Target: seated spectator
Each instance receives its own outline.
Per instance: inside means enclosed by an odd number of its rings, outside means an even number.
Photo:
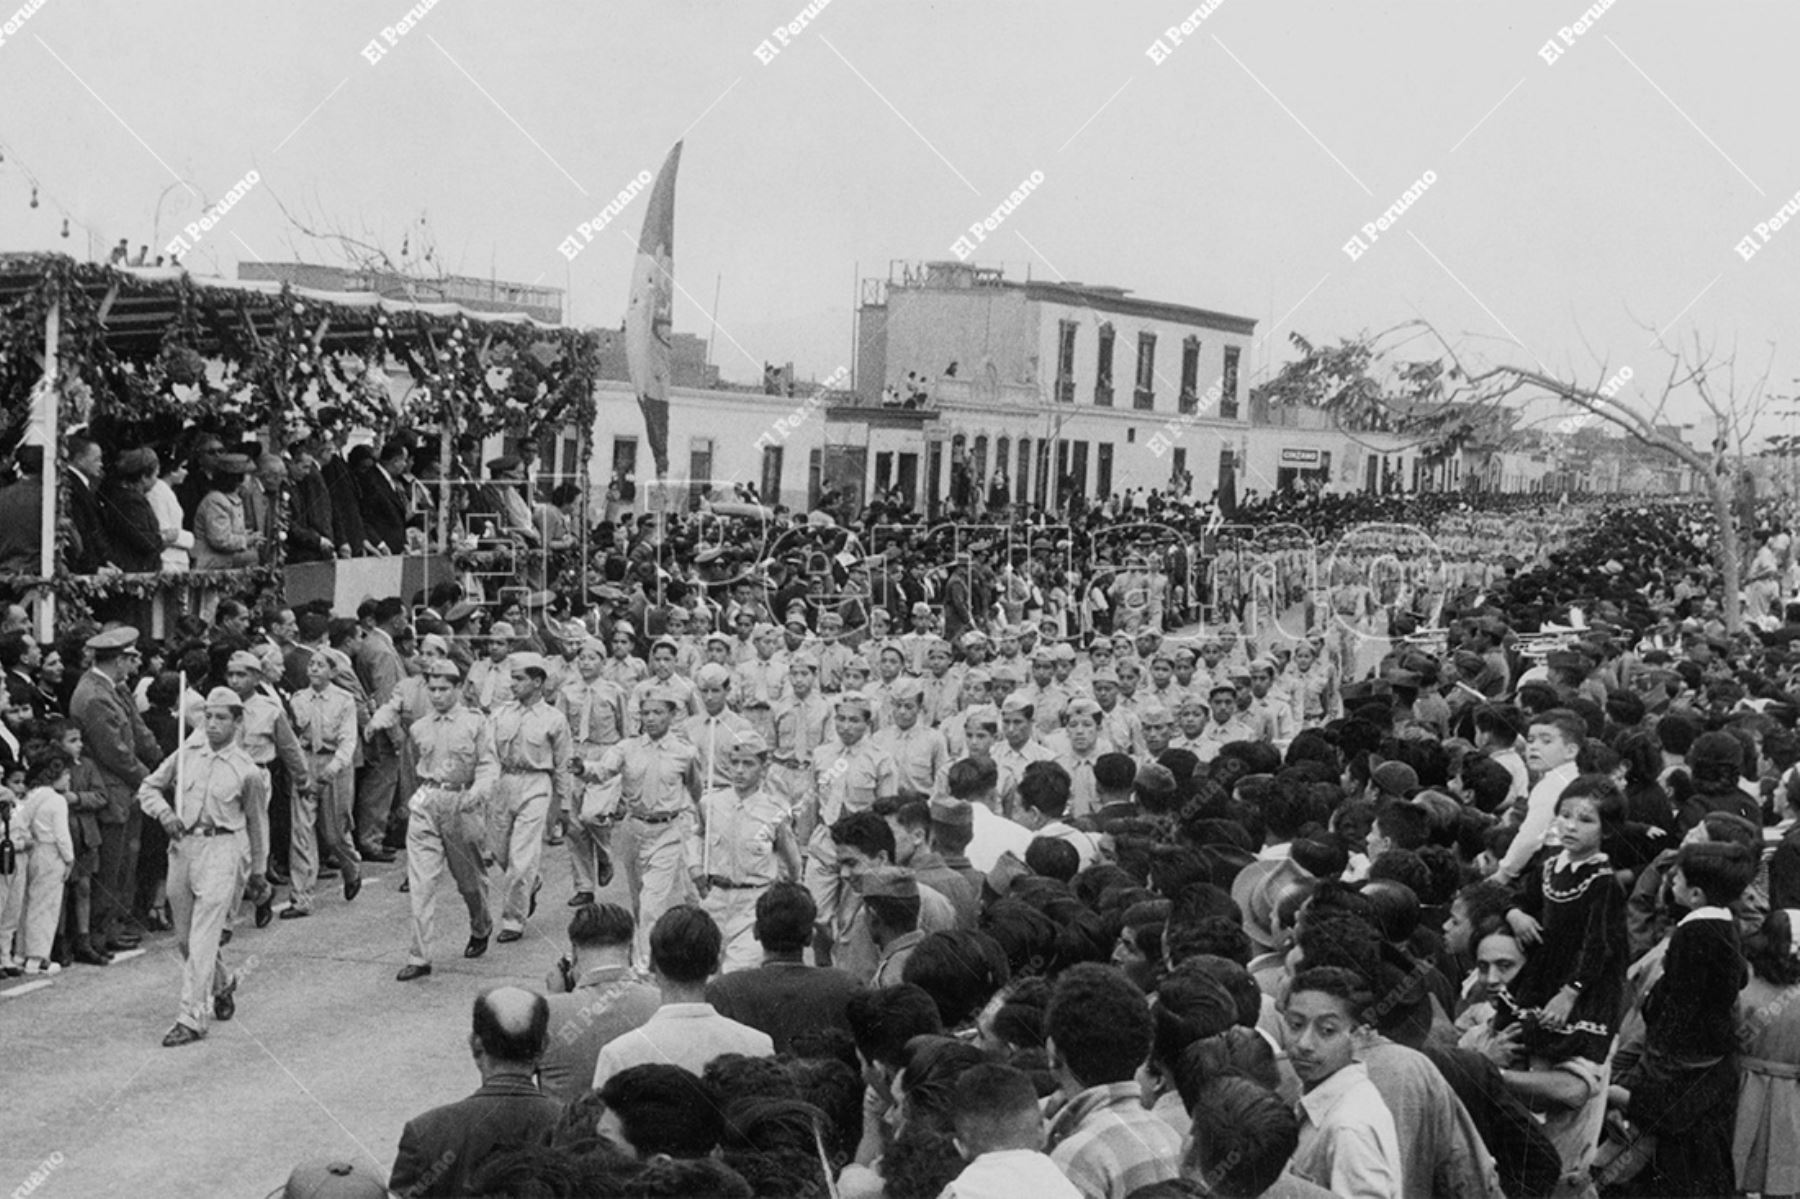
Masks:
[[[690,1071],[674,1064],[646,1063],[626,1067],[607,1079],[598,1091],[602,1109],[597,1125],[598,1132],[629,1157],[644,1160],[660,1155],[676,1158],[703,1158],[714,1152],[724,1136],[725,1124],[719,1096],[707,1083]]]

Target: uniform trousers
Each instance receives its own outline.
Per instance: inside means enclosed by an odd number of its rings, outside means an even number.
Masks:
[[[614,842],[637,917],[637,961],[648,962],[650,928],[664,912],[693,900],[694,890],[686,863],[686,843],[693,816],[685,811],[675,819],[655,824],[629,815],[619,824]]]
[[[502,871],[500,914],[501,931],[522,931],[528,916],[531,893],[540,880],[545,825],[553,798],[552,778],[548,772],[503,773],[496,786],[490,810],[488,847]]]
[[[843,885],[838,872],[838,852],[827,823],[822,820],[814,829],[809,839],[805,857],[806,884],[813,897],[816,908],[815,925],[830,930],[833,940],[840,934],[839,922],[843,904]]]
[[[571,811],[568,815],[565,835],[572,865],[572,872],[575,891],[593,893],[599,890],[599,861],[602,855],[611,855],[612,825],[591,823],[581,819],[579,811]]]
[[[170,843],[167,887],[177,943],[184,955],[183,982],[178,1022],[204,1034],[213,1015],[213,997],[231,984],[219,943],[228,913],[241,894],[250,870],[250,846],[246,831],[204,837],[192,832]]]
[[[755,910],[758,899],[767,890],[766,886],[735,888],[713,886],[702,900],[700,905],[714,920],[722,933],[723,944],[720,973],[759,967],[764,957],[761,945],[754,936]]]
[[[290,856],[291,904],[302,910],[311,910],[320,867],[319,842],[335,855],[346,879],[353,880],[361,876],[361,857],[350,834],[352,774],[347,769],[327,783],[322,792],[297,781],[292,791],[292,804]],[[313,778],[322,778],[324,768],[333,757],[330,751],[309,755]]]
[[[4,958],[18,935],[17,958],[49,959],[62,910],[63,886],[69,869],[55,844],[40,844],[17,854],[14,874],[8,878],[4,896],[0,900],[0,958]]]
[[[369,849],[380,848],[386,839],[389,819],[397,797],[401,765],[399,751],[384,737],[378,737],[365,746],[366,762],[357,785],[355,800],[355,837],[360,848]]]
[[[429,950],[438,894],[446,869],[469,911],[471,937],[486,938],[493,928],[486,893],[486,872],[482,859],[487,817],[482,805],[471,801],[468,789],[451,790],[426,784],[417,789],[408,804],[406,859],[412,918],[412,944],[408,961],[423,966],[431,962]]]

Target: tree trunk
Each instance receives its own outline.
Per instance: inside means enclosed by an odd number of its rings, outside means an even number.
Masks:
[[[1735,634],[1743,629],[1741,569],[1741,552],[1735,498],[1730,481],[1711,471],[1707,476],[1707,485],[1718,526],[1715,554],[1722,578],[1723,595],[1722,600],[1723,612],[1728,632]]]

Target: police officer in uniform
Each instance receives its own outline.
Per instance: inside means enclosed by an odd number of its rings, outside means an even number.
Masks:
[[[146,815],[162,824],[170,839],[167,887],[177,941],[185,957],[179,1017],[161,1044],[177,1048],[203,1039],[211,1018],[229,1019],[235,1010],[235,981],[224,966],[219,943],[229,910],[242,892],[259,905],[267,899],[267,793],[263,773],[238,741],[244,708],[241,698],[229,688],[215,688],[204,700],[204,727],[144,779],[137,792],[137,802]]]
[[[407,963],[395,977],[402,983],[431,974],[429,951],[437,896],[446,868],[469,910],[470,934],[463,956],[474,959],[485,953],[493,927],[487,897],[483,847],[488,825],[487,804],[501,773],[494,743],[483,717],[461,704],[461,673],[454,662],[445,657],[429,665],[425,684],[431,712],[411,724],[408,731],[416,762],[418,786],[410,800],[406,858],[412,919],[412,941]]]

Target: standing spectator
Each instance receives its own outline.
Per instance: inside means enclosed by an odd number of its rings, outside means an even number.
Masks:
[[[684,905],[664,912],[650,934],[650,972],[661,993],[662,1005],[644,1025],[613,1040],[600,1051],[592,1084],[602,1088],[611,1077],[635,1065],[654,1063],[678,1065],[697,1074],[715,1057],[731,1052],[757,1058],[771,1056],[775,1049],[769,1035],[720,1015],[705,999],[707,981],[718,969],[723,946],[720,931],[709,915],[694,905]]]
[[[36,445],[20,445],[13,456],[19,472],[18,479],[0,489],[0,572],[36,577],[41,571],[41,539],[43,447]]]
[[[840,968],[807,965],[803,957],[813,938],[816,906],[807,887],[795,882],[776,882],[757,897],[753,932],[765,955],[758,967],[719,975],[708,984],[705,996],[719,1014],[768,1034],[778,1053],[787,1053],[795,1036],[834,1027],[850,1031],[846,1007],[859,988],[854,978]]]
[[[318,461],[320,437],[317,431],[310,430],[291,446],[292,462],[288,519],[286,533],[287,559],[293,562],[329,561],[336,556],[348,556],[348,546],[339,546],[333,520],[332,498]]]
[[[288,476],[286,462],[278,455],[264,451],[255,458],[255,474],[244,484],[243,493],[247,528],[261,538],[259,549],[261,557],[266,561],[275,542],[277,518]]]
[[[319,460],[322,479],[330,498],[332,525],[336,533],[337,551],[340,557],[364,556],[375,552],[366,535],[355,478],[342,453],[348,434],[342,411],[331,406],[319,410],[319,443],[323,453]]]
[[[388,738],[373,738],[364,744],[365,766],[358,780],[355,802],[357,847],[364,859],[382,863],[394,861],[395,852],[387,847],[390,819],[399,787],[400,759],[398,748]],[[404,602],[397,596],[386,596],[375,604],[374,621],[351,655],[357,676],[374,709],[388,703],[406,672],[393,638],[404,623]]]
[[[1080,964],[1065,971],[1057,983],[1045,1015],[1046,1050],[1060,1090],[1051,1118],[1048,1142],[1050,1155],[1087,1199],[1123,1199],[1137,1188],[1179,1176],[1181,1135],[1143,1105],[1135,1076],[1150,1054],[1154,1025],[1144,994],[1114,970],[1095,964]]]
[[[187,481],[188,467],[184,464],[175,465],[165,474],[160,471],[160,461],[152,449],[152,478],[145,495],[157,519],[162,539],[161,569],[167,571],[187,571],[190,566],[190,554],[195,544],[194,534],[186,527],[187,522],[177,489]]]
[[[165,535],[148,497],[149,490],[155,481],[156,460],[153,452],[141,447],[122,452],[102,487],[100,502],[103,524],[102,551],[107,561],[129,573],[153,572],[160,570]]]
[[[1393,1117],[1368,1075],[1367,1067],[1356,1060],[1355,1030],[1365,1025],[1371,998],[1359,976],[1338,966],[1305,969],[1294,978],[1282,1012],[1289,1058],[1306,1091],[1300,1102],[1301,1131],[1289,1171],[1346,1199],[1391,1199],[1404,1193],[1402,1156]]]
[[[474,1002],[470,1048],[483,1085],[464,1100],[435,1108],[408,1122],[401,1136],[388,1190],[413,1197],[469,1195],[474,1173],[497,1152],[546,1143],[561,1116],[563,1103],[542,1093],[532,1077],[545,1048],[549,1009],[544,997],[519,987],[501,986],[480,994]]]
[[[84,751],[96,767],[98,781],[110,804],[100,815],[101,851],[95,898],[95,922],[106,949],[116,951],[137,947],[142,934],[131,926],[131,903],[142,816],[134,799],[156,753],[155,742],[130,696],[120,686],[135,666],[137,631],[121,627],[96,636],[88,642],[95,664],[78,681],[69,713],[82,730]]]
[[[20,956],[23,974],[56,974],[61,968],[49,958],[61,916],[64,880],[75,859],[65,794],[70,782],[70,760],[57,746],[39,744],[29,753],[25,780],[29,789],[12,814],[11,837],[19,856],[0,916],[0,966],[6,965],[14,927],[20,929]]]
[[[261,536],[247,526],[242,492],[253,465],[245,455],[225,453],[216,459],[210,487],[200,504],[194,516],[196,544],[194,565],[197,570],[233,569],[257,565]]]
[[[106,563],[105,519],[98,491],[103,474],[103,456],[100,446],[88,437],[76,435],[68,439],[67,446],[70,468],[64,501],[73,532],[73,541],[68,554],[68,569],[74,574],[94,574]]]
[[[974,1067],[957,1079],[951,1102],[958,1151],[970,1163],[944,1191],[944,1199],[988,1199],[1001,1195],[1031,1195],[1041,1199],[1078,1199],[1081,1193],[1042,1151],[1046,1133],[1031,1077],[1009,1066],[993,1064]]]
[[[1793,1132],[1800,1123],[1800,1081],[1795,1078],[1794,1063],[1800,1062],[1800,941],[1800,910],[1772,909],[1758,933],[1745,939],[1751,978],[1738,999],[1738,1026],[1744,1030],[1743,1051],[1737,1060],[1741,1081],[1735,1121],[1734,1156],[1736,1184],[1741,1191],[1772,1195],[1800,1194],[1800,1138]]]
[[[658,989],[640,980],[630,965],[635,931],[630,913],[616,904],[589,904],[575,910],[568,929],[570,952],[557,963],[555,986],[547,999],[550,1013],[546,1048],[539,1067],[539,1082],[545,1093],[569,1103],[586,1091],[593,1077],[600,1051],[614,1039],[646,1023],[662,1002]]]
[[[375,462],[357,476],[356,480],[367,538],[391,554],[403,554],[406,548],[406,528],[408,516],[408,485],[405,478],[411,448],[402,439],[394,438],[385,443]]]

